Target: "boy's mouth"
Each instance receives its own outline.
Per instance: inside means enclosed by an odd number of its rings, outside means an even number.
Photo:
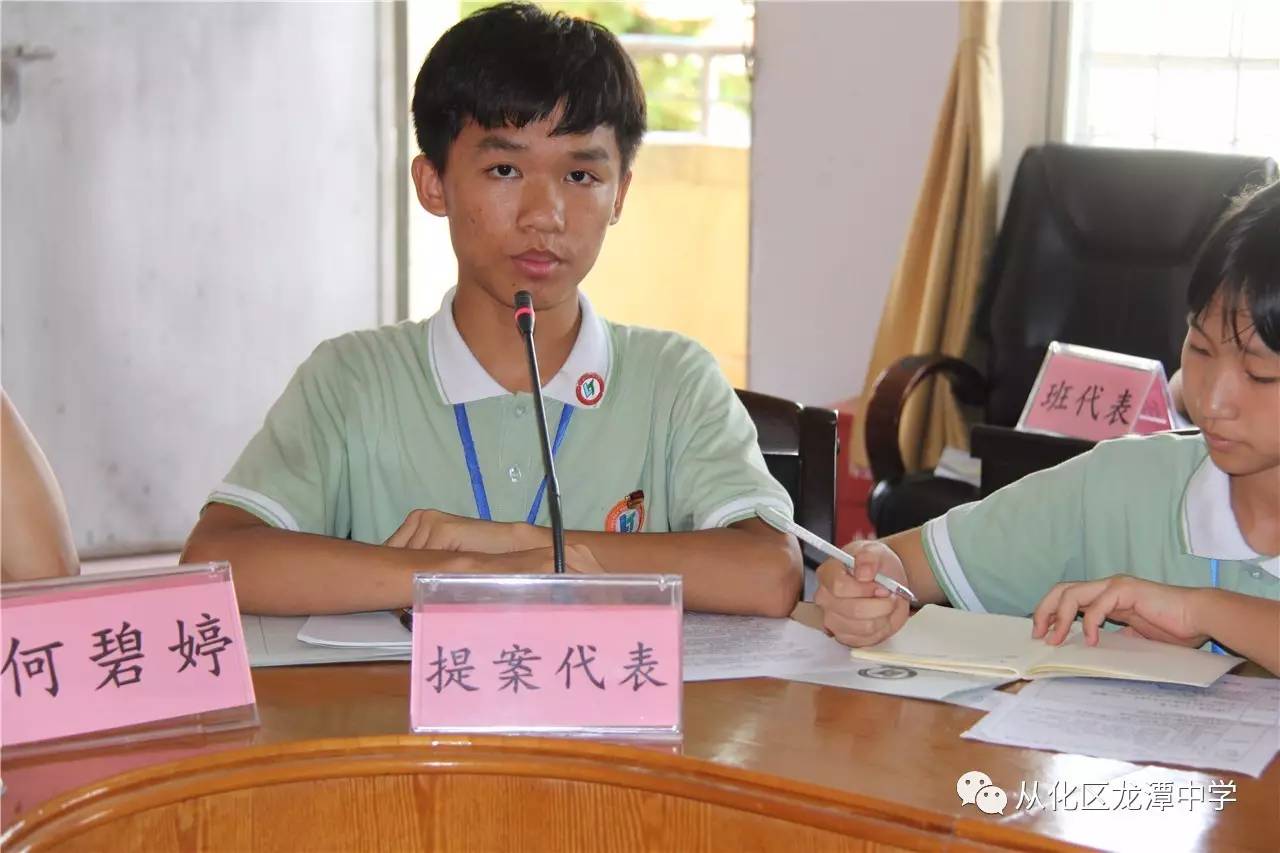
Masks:
[[[539,250],[529,250],[512,257],[513,262],[522,273],[530,278],[538,279],[550,276],[561,263],[561,258],[552,252]]]

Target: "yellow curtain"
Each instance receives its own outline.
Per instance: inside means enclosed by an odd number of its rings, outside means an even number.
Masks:
[[[963,357],[988,249],[994,236],[1002,125],[998,44],[999,0],[975,0],[958,4],[961,17],[960,42],[934,138],[925,177],[908,235],[883,311],[850,443],[852,466],[865,468],[864,413],[876,377],[896,360],[909,354],[938,352]],[[907,469],[935,465],[943,446],[967,447],[967,429],[944,379],[916,392],[903,415],[900,439]]]

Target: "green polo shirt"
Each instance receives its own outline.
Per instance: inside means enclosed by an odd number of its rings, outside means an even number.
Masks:
[[[971,610],[1028,616],[1054,583],[1104,578],[1121,573],[1178,586],[1205,587],[1211,584],[1211,559],[1218,559],[1220,588],[1271,599],[1280,598],[1280,557],[1259,555],[1246,544],[1230,506],[1228,476],[1213,464],[1200,435],[1161,434],[1104,441],[1086,453],[1056,467],[1027,476],[979,502],[963,505],[926,524],[921,535],[936,579],[953,605]]]
[[[532,395],[507,392],[486,372],[464,342],[453,320],[451,292],[431,319],[352,333],[322,343],[299,369],[229,473],[208,499],[236,506],[277,527],[373,543],[385,542],[413,509],[428,508],[479,518],[472,479],[464,454],[457,405],[464,407],[492,520],[525,521],[542,482],[543,467]],[[752,421],[707,350],[678,334],[612,324],[598,317],[583,295],[580,333],[563,368],[544,387],[549,434],[554,436],[565,406],[573,409],[555,458],[566,528],[573,530],[631,532],[688,531],[721,527],[751,517],[762,504],[792,514],[788,493],[767,472]],[[542,500],[535,523],[549,525],[547,502]]]

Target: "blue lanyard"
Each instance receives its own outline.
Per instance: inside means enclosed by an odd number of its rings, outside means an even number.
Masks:
[[[465,406],[465,404],[454,404],[455,417],[473,492],[478,517],[482,520],[491,521],[492,517]],[[552,447],[552,457],[556,455],[564,437],[574,410],[573,406],[562,403],[562,410]],[[545,474],[535,495],[526,523],[535,524],[548,483]]]
[[[1210,573],[1211,585],[1216,589],[1219,585],[1219,560],[1215,558],[1210,560]],[[1222,655],[1227,654],[1225,650],[1215,642],[1211,642],[1211,648],[1214,653]]]

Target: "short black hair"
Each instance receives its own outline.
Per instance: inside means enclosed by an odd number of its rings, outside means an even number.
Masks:
[[[644,92],[634,65],[615,36],[599,24],[559,12],[551,14],[529,3],[512,2],[481,9],[449,29],[431,49],[417,76],[411,105],[418,147],[439,172],[445,171],[448,149],[469,118],[488,130],[505,126],[521,127],[544,119],[560,108],[564,109],[553,134],[589,133],[599,126],[611,126],[615,132],[624,170],[629,166],[646,128]]]
[[[1238,344],[1250,327],[1241,328],[1239,318],[1242,310],[1249,314],[1252,329],[1271,351],[1280,353],[1280,180],[1265,186],[1247,191],[1233,202],[1214,227],[1201,249],[1193,269],[1187,293],[1188,307],[1193,318],[1200,318],[1218,294],[1222,296],[1224,318],[1231,336]]]

